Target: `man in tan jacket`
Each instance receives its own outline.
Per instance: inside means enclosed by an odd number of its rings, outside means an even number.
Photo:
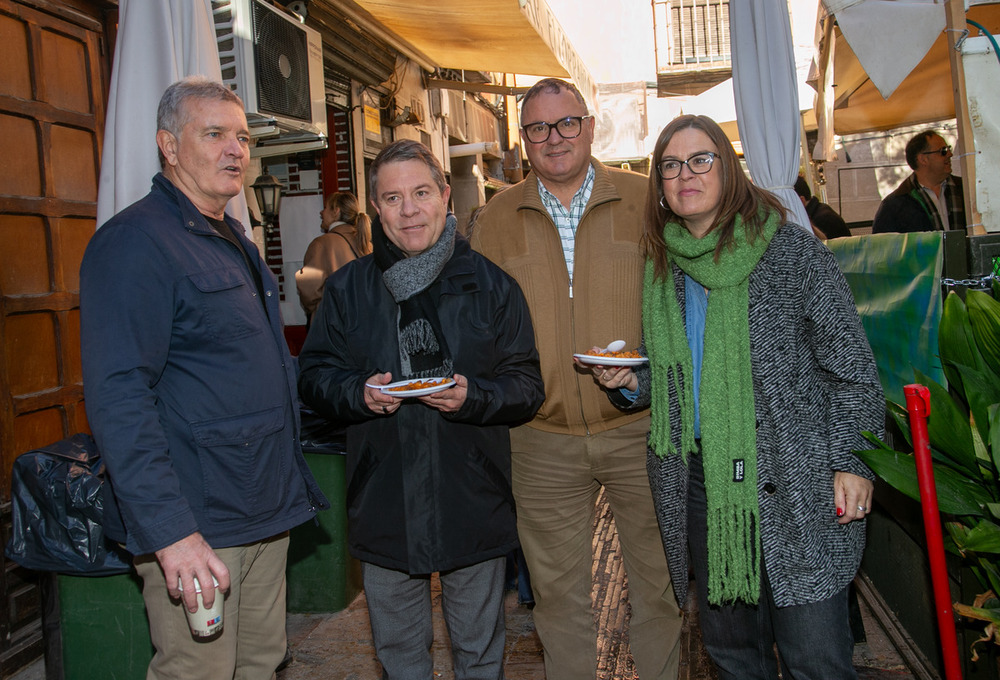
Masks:
[[[547,680],[578,680],[596,677],[596,633],[591,605],[593,520],[597,496],[603,484],[618,528],[629,585],[631,651],[642,680],[677,678],[681,618],[670,584],[645,467],[648,413],[624,413],[615,409],[589,371],[577,368],[571,355],[620,338],[633,348],[641,342],[641,295],[644,260],[640,245],[647,178],[604,166],[590,155],[595,125],[577,88],[559,79],[543,79],[524,94],[521,134],[532,170],[524,181],[494,197],[479,216],[472,246],[502,267],[521,285],[531,311],[547,399],[532,421],[511,431],[513,487],[517,507],[519,536],[529,568],[536,604],[533,617],[544,648]]]

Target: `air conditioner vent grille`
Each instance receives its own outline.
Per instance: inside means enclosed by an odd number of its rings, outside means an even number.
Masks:
[[[254,54],[257,77],[257,93],[260,112],[282,115],[307,122],[311,121],[311,106],[309,80],[308,47],[306,34],[287,20],[257,2],[253,2]]]

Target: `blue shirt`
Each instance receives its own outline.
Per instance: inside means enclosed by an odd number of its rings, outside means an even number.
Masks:
[[[700,419],[699,398],[704,346],[705,323],[708,300],[708,291],[693,279],[685,274],[685,317],[686,333],[692,357],[692,382],[694,405],[694,435],[696,439],[700,439]]]
[[[692,372],[694,408],[694,433],[696,439],[700,439],[700,413],[699,406],[700,382],[703,358],[705,324],[708,298],[708,291],[685,273],[685,320],[686,334],[692,357]],[[630,401],[634,402],[638,397],[639,392],[621,388],[620,393]]]

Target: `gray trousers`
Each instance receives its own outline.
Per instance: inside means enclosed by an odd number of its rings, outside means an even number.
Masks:
[[[455,680],[503,680],[503,657],[505,638],[503,598],[504,592],[505,557],[501,556],[472,566],[440,573],[443,613],[451,643]],[[427,680],[433,677],[431,647],[433,639],[430,575],[416,576],[362,562],[362,575],[376,653],[383,668],[383,680]]]

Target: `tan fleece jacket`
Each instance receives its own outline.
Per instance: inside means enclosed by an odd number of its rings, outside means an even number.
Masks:
[[[638,347],[641,340],[641,299],[644,259],[639,245],[648,178],[636,173],[609,168],[592,158],[596,173],[592,194],[576,232],[575,242],[573,299],[569,299],[569,278],[557,229],[539,197],[536,175],[529,173],[525,180],[492,198],[479,217],[472,238],[472,247],[500,266],[518,282],[529,304],[547,398],[529,426],[548,432],[581,435],[613,429],[647,416],[643,413],[623,413],[613,406],[590,372],[577,369],[571,355],[622,338],[630,349]]]

